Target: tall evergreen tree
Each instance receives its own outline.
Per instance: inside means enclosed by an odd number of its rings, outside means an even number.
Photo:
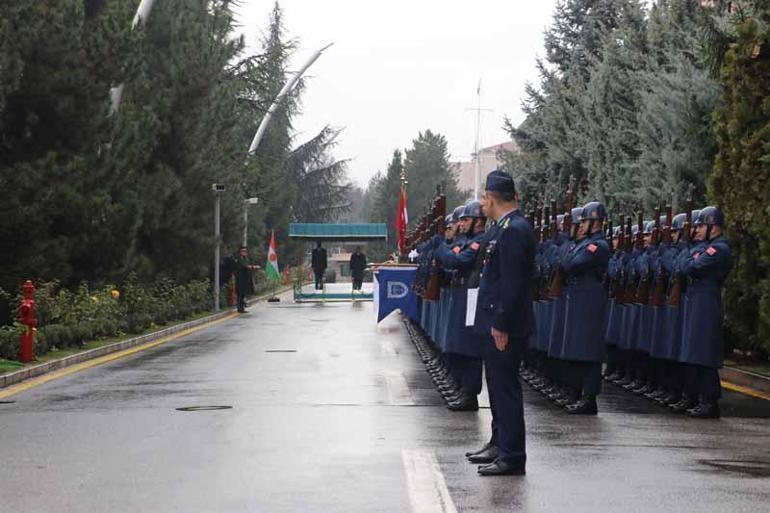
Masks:
[[[725,31],[720,36],[730,44],[711,47],[725,49],[724,55],[713,56],[714,61],[722,63],[718,78],[724,93],[714,116],[719,150],[713,172],[709,180],[709,196],[724,209],[727,220],[727,229],[736,257],[735,265],[726,285],[726,323],[733,343],[769,354],[770,350],[770,232],[768,198],[770,181],[770,6],[765,2],[747,0],[736,3],[738,8],[721,21]]]

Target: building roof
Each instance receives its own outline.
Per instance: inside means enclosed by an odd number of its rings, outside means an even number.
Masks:
[[[320,223],[290,223],[289,228],[289,237],[297,239],[333,241],[352,241],[387,240],[387,228],[385,223],[352,223],[348,224]]]

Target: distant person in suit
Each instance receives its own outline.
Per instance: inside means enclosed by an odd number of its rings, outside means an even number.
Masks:
[[[364,271],[367,264],[365,255],[361,251],[361,247],[357,246],[354,253],[351,255],[350,262],[350,266],[353,283],[353,290],[361,290],[362,287]]]
[[[315,276],[315,290],[323,290],[323,280],[327,265],[327,252],[322,246],[321,241],[317,241],[317,247],[312,251],[311,266]]]

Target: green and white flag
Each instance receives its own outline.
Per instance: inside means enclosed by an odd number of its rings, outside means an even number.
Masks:
[[[268,251],[267,257],[267,261],[265,269],[267,278],[270,280],[276,281],[280,280],[280,276],[277,258],[276,249],[274,230],[271,233],[271,238]]]

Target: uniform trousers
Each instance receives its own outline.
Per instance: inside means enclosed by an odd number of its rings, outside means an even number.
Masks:
[[[493,339],[490,335],[482,342],[484,364],[486,372],[486,379],[492,413],[492,436],[496,443],[499,460],[515,465],[524,465],[526,461],[525,436],[522,389],[518,377],[518,371],[527,343],[527,338],[510,338],[505,351],[499,351],[496,347]]]
[[[715,401],[721,397],[721,386],[719,374],[717,368],[691,364],[685,364],[685,380],[684,391],[687,396],[692,399],[699,399],[704,402],[711,402]]]
[[[323,289],[323,284],[324,270],[314,270],[315,280],[315,290],[319,290]]]
[[[482,362],[480,358],[468,356],[456,353],[446,353],[449,363],[450,372],[464,392],[468,396],[475,396],[481,393],[482,385]]]

